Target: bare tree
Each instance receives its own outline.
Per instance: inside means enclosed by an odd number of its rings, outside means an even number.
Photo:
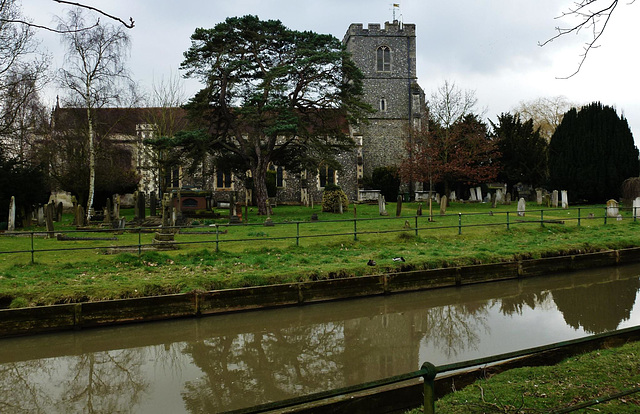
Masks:
[[[561,122],[564,114],[570,109],[577,106],[575,103],[571,102],[564,96],[556,96],[554,97],[542,97],[528,101],[522,101],[515,107],[513,111],[518,113],[523,121],[531,119],[533,122],[534,129],[539,129],[541,136],[545,138],[548,143],[555,130]]]
[[[68,12],[67,20],[61,20],[58,26],[60,30],[67,31],[62,38],[68,52],[64,67],[60,73],[60,79],[62,86],[68,88],[70,92],[70,100],[79,104],[86,109],[89,165],[89,193],[87,201],[87,219],[91,218],[95,186],[95,174],[96,160],[94,122],[94,111],[99,108],[118,104],[125,95],[125,86],[131,86],[129,74],[125,66],[125,58],[130,45],[129,37],[122,28],[109,25],[100,24],[87,30],[81,30],[87,27],[85,18],[81,9],[75,9]]]
[[[446,81],[433,92],[427,104],[430,117],[444,128],[448,129],[455,124],[460,121],[467,115],[474,113],[478,101],[474,90],[463,90],[456,86],[455,82]]]
[[[571,74],[559,79],[567,79],[577,74],[583,65],[590,51],[595,48],[600,47],[597,43],[601,37],[610,21],[613,14],[619,4],[619,0],[576,0],[571,7],[556,18],[576,18],[578,22],[567,27],[556,27],[557,34],[538,45],[544,46],[563,36],[574,33],[578,33],[583,30],[589,30],[591,34],[588,41],[584,45],[580,61],[576,70]],[[630,0],[626,5],[633,4],[636,0]]]

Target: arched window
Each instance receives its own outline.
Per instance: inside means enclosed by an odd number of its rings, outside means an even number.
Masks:
[[[387,103],[385,98],[381,98],[379,104],[379,110],[382,111],[386,111],[387,109]]]
[[[387,46],[380,46],[377,50],[377,71],[382,72],[391,72],[391,49]]]

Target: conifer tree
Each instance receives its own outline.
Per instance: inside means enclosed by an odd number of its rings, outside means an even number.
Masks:
[[[571,197],[577,201],[602,202],[612,198],[619,198],[624,179],[639,175],[638,150],[634,143],[633,136],[625,118],[617,114],[614,108],[595,102],[578,110],[574,108],[567,112],[550,141],[549,152],[550,183],[554,188],[568,190]]]

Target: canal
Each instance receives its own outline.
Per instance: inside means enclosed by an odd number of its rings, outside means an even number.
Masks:
[[[637,297],[640,286],[640,264],[575,273],[360,299],[304,306],[162,322],[0,340],[0,413],[64,413],[75,412],[194,413],[223,411],[374,380],[419,369],[422,362],[429,361],[436,365],[497,354],[599,333],[640,324],[640,308]]]

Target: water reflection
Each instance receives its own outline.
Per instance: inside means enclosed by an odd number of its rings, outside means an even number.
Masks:
[[[309,306],[223,316],[0,341],[0,412],[14,413],[119,412],[215,412],[248,406],[377,379],[414,370],[426,359],[436,363],[446,363],[538,345],[531,338],[542,344],[615,329],[624,321],[640,324],[640,307],[634,308],[640,284],[640,266],[551,277],[478,285]]]

